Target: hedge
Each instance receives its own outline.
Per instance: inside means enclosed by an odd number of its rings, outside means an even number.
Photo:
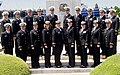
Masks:
[[[102,63],[96,67],[95,68],[95,69],[91,71],[90,75],[120,75],[120,54],[117,54],[109,57]]]
[[[28,65],[21,59],[17,57],[11,55],[3,54],[1,55],[0,56],[0,75],[30,75],[30,73]]]

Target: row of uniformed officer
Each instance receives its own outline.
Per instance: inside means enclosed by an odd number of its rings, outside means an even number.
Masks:
[[[42,35],[41,31],[38,29],[38,25],[37,22],[33,22],[33,30],[30,31],[31,47],[32,49],[31,55],[32,67],[33,68],[39,68],[40,67],[39,62],[39,56],[44,54],[43,53],[42,47],[43,49]]]
[[[3,49],[5,54],[9,54],[13,55],[13,50],[14,44],[13,37],[13,33],[11,31],[11,24],[10,23],[6,23],[4,24],[5,30],[5,31],[1,33],[1,41],[2,49]]]

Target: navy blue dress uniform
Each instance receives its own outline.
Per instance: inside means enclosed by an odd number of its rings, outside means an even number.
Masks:
[[[52,38],[52,32],[50,28],[49,29],[50,25],[50,21],[46,21],[45,24],[45,29],[43,29],[42,34],[43,42],[45,55],[45,66],[46,68],[50,68],[51,66],[50,58],[51,56],[51,52]]]
[[[46,16],[45,21],[50,21],[51,25],[51,29],[54,29],[55,28],[55,24],[57,23],[54,23],[58,20],[58,16],[55,14],[54,13],[55,8],[52,6],[50,7],[49,8],[49,9],[51,13],[50,14]]]
[[[117,38],[119,26],[119,19],[116,15],[114,10],[110,10],[111,19],[112,23],[111,27],[115,30],[115,34],[114,45],[114,50],[113,54],[116,54],[117,52]]]
[[[81,22],[81,27],[82,27],[79,31],[79,47],[80,45],[79,49],[81,52],[80,51],[81,59],[81,66],[79,67],[84,68],[88,66],[87,59],[87,54],[88,40],[88,31],[86,27],[86,22],[84,21]]]
[[[93,27],[93,21],[96,20],[96,17],[92,15],[92,9],[90,7],[88,10],[88,15],[85,19],[85,20],[87,24],[87,28],[89,33],[88,37],[89,37],[88,43],[89,41],[88,45],[90,42],[91,37],[90,39],[92,29]],[[90,46],[88,47],[89,49],[89,54],[92,55],[93,55],[93,51],[92,51]]]
[[[21,30],[18,31],[16,37],[18,48],[20,52],[19,53],[18,57],[19,57],[25,61],[25,63],[27,59],[28,49],[30,42],[30,36],[28,31],[26,29],[25,31],[26,25],[27,24],[23,22],[19,24],[21,29]]]
[[[7,31],[2,32],[1,35],[1,41],[2,49],[3,49],[5,54],[8,54],[13,55],[13,49],[14,45],[13,36],[12,32],[10,31],[11,25],[10,23],[6,23],[5,25],[4,23],[4,26],[6,30]]]
[[[33,28],[33,20],[32,9],[28,9],[27,12],[27,16],[24,17],[23,22],[27,23],[26,24],[26,29],[29,33]],[[31,48],[29,48],[28,55],[29,57],[31,54]],[[30,41],[30,40],[29,39],[29,41]],[[30,44],[29,45],[30,47]]]
[[[108,57],[114,54],[114,45],[115,47],[114,43],[115,37],[115,32],[113,28],[111,26],[112,21],[110,19],[106,19],[105,21],[106,23],[106,27],[107,27],[104,31],[103,42],[104,40],[105,49],[106,53],[106,57]]]
[[[67,42],[68,47],[67,45],[68,49],[67,47],[68,51],[69,63],[70,64],[66,67],[74,67],[75,65],[75,46],[74,48],[75,44],[74,41],[75,43],[74,31],[74,27],[72,27],[72,20],[70,19],[68,19],[68,26],[69,26],[66,31],[65,34]]]
[[[2,13],[3,18],[1,22],[1,28],[3,33],[5,30],[4,24],[6,23],[10,23],[10,19],[8,19],[8,17],[9,13],[5,11],[5,12]]]
[[[12,22],[12,25],[13,37],[16,37],[17,32],[20,30],[20,26],[19,25],[21,22],[20,15],[20,11],[16,11],[14,12],[15,18]],[[17,47],[17,42],[16,38],[14,39],[15,43],[15,51],[17,57],[19,54],[18,45]]]
[[[45,20],[44,22],[45,19],[43,15],[42,17],[42,11],[39,7],[37,10],[38,15],[34,18],[34,21],[38,23],[38,30],[41,30],[41,32],[44,28]]]
[[[72,15],[70,13],[70,8],[68,7],[64,7],[66,14],[63,19],[63,29],[64,33],[65,33],[68,27],[68,23],[67,25],[68,21],[68,19],[72,19],[73,24],[72,22],[73,26],[74,26],[74,19]],[[67,39],[65,34],[64,36],[64,40],[65,46],[66,54],[63,55],[67,55],[68,53],[67,49],[68,51]]]
[[[19,24],[21,23],[21,19],[19,19],[15,18],[12,22],[12,25],[13,35],[15,38],[17,33],[20,29]]]
[[[78,44],[79,46],[79,36],[78,38],[79,34],[79,31],[81,27],[80,24],[81,26],[81,22],[85,20],[84,18],[80,13],[80,7],[78,6],[75,7],[76,12],[77,13],[73,16],[75,24],[74,27],[75,25],[75,34],[76,46],[77,51],[76,55],[81,55],[79,53],[81,52],[78,50],[79,48]]]
[[[93,50],[93,56],[94,64],[91,66],[94,67],[100,64],[100,40],[101,36],[100,29],[99,25],[98,20],[94,20],[94,26],[91,32],[91,38],[90,42],[91,50]]]
[[[32,29],[30,33],[31,45],[32,50],[31,54],[32,68],[39,68],[40,67],[39,62],[39,56],[42,55],[43,55],[43,51],[42,48],[43,44],[42,39],[42,35],[41,31],[36,28],[38,28],[38,24],[35,22],[33,22],[33,31]]]
[[[32,10],[30,9],[29,8],[27,12],[28,14],[28,15],[24,17],[23,21],[26,23],[26,30],[30,32],[33,28],[33,21]]]
[[[102,53],[100,54],[105,55],[105,52],[104,47],[105,49],[103,42],[103,37],[104,29],[106,29],[105,20],[108,18],[105,14],[105,13],[104,9],[100,9],[100,17],[98,19],[101,32],[101,45]]]
[[[21,22],[20,16],[17,18],[16,16],[15,18],[12,22],[12,26],[13,36],[16,37],[17,32],[20,30],[20,26],[19,25]],[[20,15],[20,11],[15,11],[14,13],[15,17],[16,15]]]
[[[66,13],[66,14],[63,18],[63,28],[65,32],[68,27],[68,23],[67,25],[68,22],[68,19],[72,19],[72,23],[74,20],[74,19],[72,15],[70,13],[70,8],[68,7],[63,8],[65,9]],[[73,22],[73,24],[74,24],[74,23]]]
[[[55,56],[55,66],[58,68],[62,67],[62,65],[60,59],[61,54],[63,49],[63,38],[64,34],[63,36],[63,30],[60,26],[60,21],[56,21],[56,28],[53,29],[52,36],[52,44],[54,49],[53,52]]]

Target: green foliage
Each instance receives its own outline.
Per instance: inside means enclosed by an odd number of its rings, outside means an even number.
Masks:
[[[95,69],[91,71],[90,75],[120,75],[120,54],[116,54],[118,55],[114,55],[107,58],[106,61],[105,61],[96,67],[95,68]]]
[[[3,54],[5,55],[0,55],[0,75],[30,75],[30,73],[28,65],[21,59],[17,57],[10,55],[9,55]]]
[[[117,14],[120,18],[120,8],[117,6],[114,7],[114,8],[116,11],[116,16]]]

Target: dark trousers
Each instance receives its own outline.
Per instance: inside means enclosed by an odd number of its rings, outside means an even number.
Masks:
[[[102,52],[101,53],[102,55],[106,55],[105,46],[104,42],[103,37],[104,30],[101,30],[101,40],[100,38],[101,42],[101,48]]]
[[[79,36],[78,38],[79,34],[79,29],[80,31],[79,27],[76,27],[75,30],[75,35],[76,43],[76,47],[77,53],[76,54],[80,56],[81,51],[80,51],[79,47],[80,48],[79,44],[80,46],[79,41]]]
[[[92,55],[93,55],[93,51],[91,46],[90,46],[91,34],[91,30],[89,28],[89,32],[88,36],[89,38],[88,39],[88,43],[89,53],[87,54]]]
[[[106,53],[106,57],[112,56],[114,52],[113,49],[114,51],[114,46],[113,48],[105,47]]]
[[[27,58],[28,50],[27,46],[24,46],[20,52],[19,50],[19,57],[25,61],[26,63]]]
[[[82,45],[81,47],[80,45],[81,53],[81,65],[86,66],[88,66],[87,59],[87,47],[86,49],[84,45]]]
[[[18,49],[17,40],[15,38],[15,52],[17,57],[21,57],[19,56],[20,54],[20,50]]]
[[[113,54],[116,54],[117,52],[117,35],[115,35],[114,44]]]
[[[34,51],[33,49],[31,55],[32,68],[39,68],[40,66],[39,61],[40,51],[43,49],[35,47]]]
[[[51,53],[51,47],[47,47],[49,48],[44,48],[45,56],[45,67],[50,67],[51,65],[50,61]]]
[[[4,52],[6,54],[14,55],[13,54],[13,47],[10,46],[6,46]]]
[[[71,44],[68,44],[68,51],[69,61],[69,65],[73,67],[75,66],[75,51],[74,47],[71,47]]]
[[[97,47],[97,45],[94,45],[92,46],[93,54],[94,66],[96,66],[100,64],[100,47]]]
[[[62,46],[58,45],[55,47],[54,48],[55,52],[54,50],[55,60],[55,66],[61,66],[62,64],[60,60],[61,55],[62,51]]]

